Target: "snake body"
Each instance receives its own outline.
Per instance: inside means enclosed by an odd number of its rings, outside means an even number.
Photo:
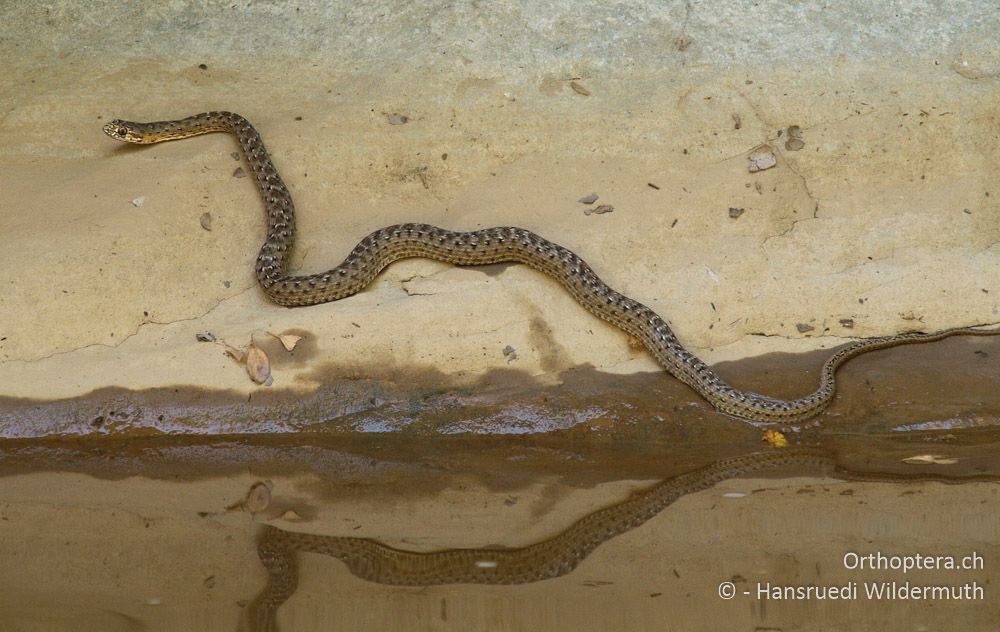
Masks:
[[[835,395],[835,371],[846,361],[866,352],[907,344],[931,342],[955,335],[998,335],[1000,331],[963,327],[928,333],[911,332],[856,341],[835,352],[822,366],[819,387],[812,393],[794,400],[782,400],[734,388],[721,379],[710,367],[684,347],[663,318],[644,305],[612,289],[595,274],[589,265],[573,252],[524,228],[498,227],[466,232],[453,231],[426,224],[409,223],[385,227],[363,238],[340,265],[322,273],[296,276],[286,272],[295,236],[295,221],[293,201],[256,129],[243,116],[228,112],[209,112],[178,120],[146,123],[115,120],[103,127],[105,133],[119,141],[142,144],[162,142],[213,132],[227,132],[236,135],[251,169],[264,202],[267,218],[267,236],[256,260],[256,277],[267,296],[277,304],[288,306],[311,305],[348,297],[364,289],[388,264],[406,257],[424,257],[463,266],[513,262],[524,263],[558,280],[584,308],[640,340],[668,372],[694,389],[720,412],[763,423],[796,423],[822,412]]]
[[[581,518],[554,537],[519,548],[450,549],[431,552],[418,552],[401,550],[372,539],[311,534],[289,531],[265,525],[258,535],[258,554],[268,574],[268,584],[249,608],[248,619],[256,631],[274,630],[276,609],[296,591],[298,580],[298,554],[303,553],[321,554],[340,559],[352,574],[367,581],[392,585],[426,586],[448,584],[520,584],[555,578],[569,573],[599,546],[614,537],[641,525],[683,496],[707,489],[727,479],[786,471],[851,481],[878,482],[929,481],[952,483],[995,481],[997,477],[988,475],[954,476],[922,473],[911,475],[856,472],[839,467],[835,457],[821,449],[800,447],[754,453],[718,461],[707,466],[664,480],[647,489],[634,493],[623,502],[603,508]]]

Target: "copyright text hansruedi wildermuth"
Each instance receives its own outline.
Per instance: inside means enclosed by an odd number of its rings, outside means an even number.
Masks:
[[[729,600],[739,595],[759,600],[790,601],[821,600],[839,600],[908,601],[980,601],[985,599],[984,587],[974,580],[961,583],[924,584],[907,579],[891,580],[855,580],[835,585],[797,585],[763,581],[753,582],[738,587],[733,581],[726,581],[719,584],[718,592],[721,599]],[[979,571],[984,569],[984,559],[976,552],[964,556],[912,554],[908,555],[887,555],[880,553],[865,553],[847,552],[843,558],[844,568],[851,571],[896,571],[905,574],[914,571],[930,570],[941,571]]]

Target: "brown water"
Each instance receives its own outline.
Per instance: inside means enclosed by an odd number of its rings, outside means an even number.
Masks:
[[[255,554],[257,526],[266,523],[297,532],[370,539],[409,551],[526,546],[557,535],[577,519],[623,500],[629,492],[736,455],[769,449],[761,438],[764,429],[717,414],[687,388],[663,373],[616,376],[585,368],[564,372],[558,385],[543,385],[516,371],[495,372],[471,384],[450,384],[442,375],[416,375],[405,385],[398,375],[344,381],[342,367],[321,371],[332,386],[295,399],[263,395],[244,402],[227,393],[105,390],[72,401],[4,401],[0,471],[6,483],[1,525],[6,558],[16,561],[0,572],[5,587],[1,620],[8,629],[45,620],[46,629],[148,629],[234,629],[267,577]],[[565,576],[521,586],[380,587],[353,576],[340,562],[322,555],[299,554],[299,589],[277,612],[282,629],[412,629],[412,618],[428,629],[619,629],[623,618],[635,629],[652,629],[658,620],[700,629],[733,624],[781,629],[818,613],[835,626],[862,618],[876,626],[904,621],[973,626],[987,622],[1000,526],[987,518],[996,506],[1000,473],[1000,399],[990,386],[1000,375],[1000,342],[989,339],[955,339],[924,346],[893,349],[857,359],[842,370],[838,399],[817,422],[785,434],[795,446],[815,446],[829,454],[849,477],[825,469],[776,472],[729,480],[672,503],[642,526],[608,540]],[[918,585],[979,585],[986,591],[977,609],[957,600],[778,600],[742,595],[722,601],[716,592],[721,581],[755,592],[759,581],[776,585],[872,585],[894,580]],[[826,351],[798,356],[779,354],[717,366],[731,382],[787,397],[809,389]],[[843,567],[848,551],[983,556],[985,569],[957,571],[858,571]],[[268,506],[252,514],[239,506],[252,486],[263,480],[274,486]],[[65,604],[58,617],[42,614],[54,598]],[[904,460],[924,455],[940,462],[915,464]]]

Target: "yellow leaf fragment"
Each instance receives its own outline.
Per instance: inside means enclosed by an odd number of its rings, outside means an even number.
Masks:
[[[771,447],[778,448],[783,448],[788,446],[788,440],[779,430],[769,429],[763,435],[762,439],[771,445]]]

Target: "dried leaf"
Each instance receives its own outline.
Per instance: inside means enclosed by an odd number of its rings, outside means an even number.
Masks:
[[[252,342],[246,354],[246,365],[247,371],[252,380],[259,384],[270,385],[272,381],[269,361],[265,353]]]
[[[779,430],[770,429],[764,432],[762,439],[775,448],[786,448],[789,444],[785,436]]]
[[[279,340],[284,348],[289,352],[293,351],[298,342],[302,339],[302,336],[291,334],[275,334],[269,332],[271,335]]]
[[[591,96],[591,92],[581,84],[574,80],[570,82],[570,87],[577,93],[583,96]]]
[[[585,215],[610,213],[614,211],[614,207],[611,205],[605,204],[592,208],[588,208],[583,211]]]
[[[245,355],[243,351],[239,349],[233,347],[227,344],[223,343],[224,347],[225,353],[235,360],[237,362],[242,364],[245,360]]]
[[[903,459],[902,462],[909,464],[919,464],[949,465],[957,463],[958,459],[937,455],[926,454],[922,455],[917,455]]]

